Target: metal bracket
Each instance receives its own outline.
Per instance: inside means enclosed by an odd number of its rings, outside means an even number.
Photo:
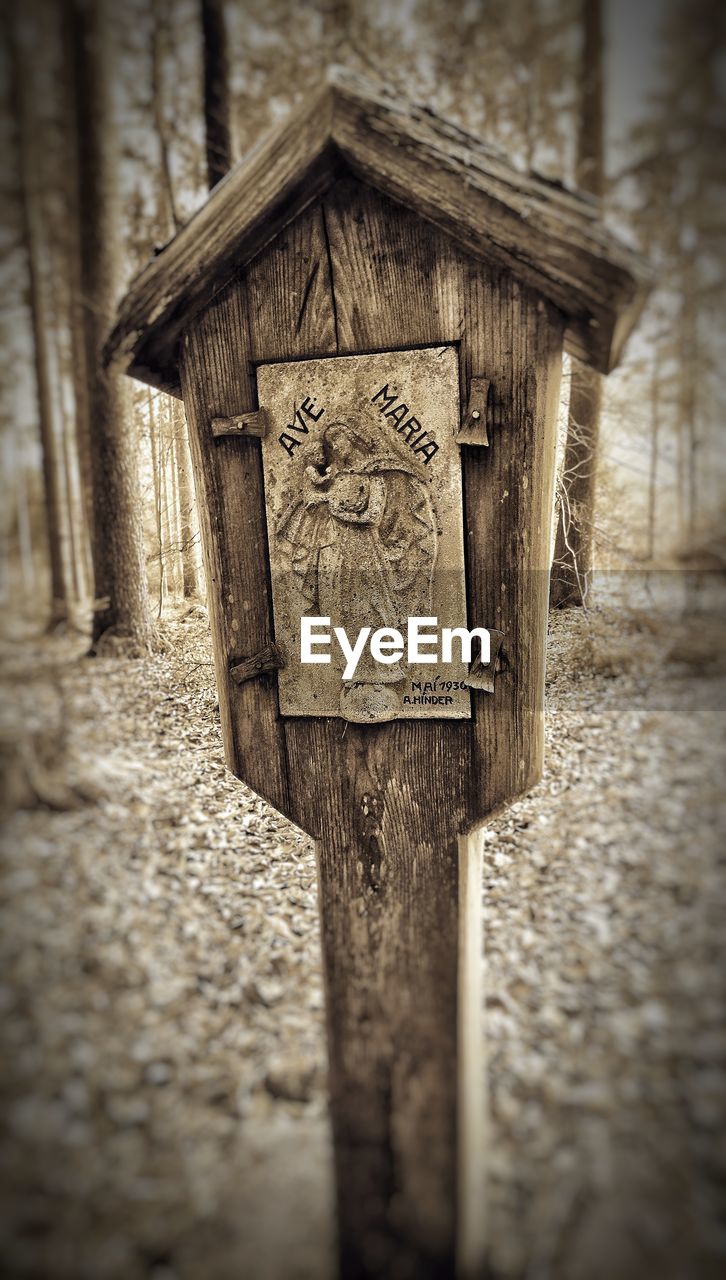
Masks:
[[[480,654],[471,661],[466,682],[470,687],[489,693],[494,693],[494,684],[495,676],[508,667],[506,656],[502,651],[502,645],[505,637],[505,633],[490,628],[490,652],[488,664],[482,664]]]
[[[239,685],[272,671],[282,669],[285,665],[281,651],[272,641],[255,655],[245,658],[230,668],[230,674],[233,680]]]
[[[467,410],[455,439],[458,445],[469,445],[488,446],[490,442],[487,429],[491,418],[491,382],[483,376],[472,376]]]
[[[212,418],[212,436],[216,438],[222,437],[239,436],[262,438],[267,434],[267,417],[264,409],[259,409],[255,411],[225,418]]]

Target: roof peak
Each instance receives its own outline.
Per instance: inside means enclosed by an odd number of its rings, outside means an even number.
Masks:
[[[613,366],[642,306],[648,283],[640,258],[601,225],[594,200],[513,165],[500,150],[377,80],[339,63],[332,63],[304,101],[232,168],[193,217],[135,279],[120,308],[118,321],[107,345],[107,358],[125,359],[130,372],[165,389],[177,391],[176,344],[183,325],[232,276],[347,170],[439,227],[470,254],[502,266],[554,303],[567,317],[566,347],[604,373]]]

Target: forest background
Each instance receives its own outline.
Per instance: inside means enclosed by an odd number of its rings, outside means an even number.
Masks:
[[[202,556],[182,404],[102,366],[101,349],[120,297],[135,272],[187,221],[231,165],[300,102],[330,62],[344,62],[479,133],[517,165],[588,193],[608,223],[650,262],[655,286],[620,367],[603,381],[566,358],[562,385],[551,601],[549,618],[546,775],[532,793],[493,819],[484,834],[489,1232],[491,1273],[506,1280],[678,1280],[723,1275],[726,1108],[724,794],[724,671],[726,228],[726,7],[710,0],[340,0],[13,0],[0,15],[1,263],[0,761],[2,765],[0,1243],[8,1276],[82,1280],[317,1279],[332,1275],[332,1185],[325,1101],[324,1017],[313,844],[225,773],[211,657]]]
[[[658,282],[623,365],[603,386],[576,367],[568,449],[564,448],[572,366],[564,370],[559,493],[573,537],[593,541],[596,567],[622,570],[718,563],[723,553],[725,461],[720,436],[726,390],[719,363],[724,344],[724,66],[723,13],[712,2],[582,5],[576,0],[514,0],[438,5],[427,0],[294,6],[282,0],[200,5],[194,0],[128,0],[116,6],[34,2],[6,12],[2,76],[5,165],[0,196],[4,218],[2,381],[2,598],[11,616],[88,622],[89,603],[97,599],[95,634],[120,621],[141,638],[172,596],[198,593],[203,573],[182,407],[161,393],[96,376],[100,343],[125,284],[204,200],[209,185],[298,102],[329,61],[347,61],[439,110],[502,148],[514,162],[595,194],[609,223],[646,252]],[[568,540],[559,537],[556,556],[569,561]]]

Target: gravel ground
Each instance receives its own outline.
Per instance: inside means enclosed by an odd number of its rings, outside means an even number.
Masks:
[[[198,608],[166,628],[170,652],[148,659],[78,659],[68,641],[9,648],[5,654],[3,746],[11,808],[3,834],[1,1000],[3,1020],[2,1275],[77,1280],[323,1280],[332,1275],[333,1236],[322,995],[312,843],[225,773],[205,621]],[[632,614],[628,622],[569,613],[551,620],[547,774],[532,794],[492,822],[485,835],[486,1014],[490,1121],[488,1208],[493,1272],[504,1280],[694,1280],[725,1273],[726,1231],[720,1200],[726,1173],[726,1021],[723,839],[724,682],[715,656],[724,637],[713,619],[673,638],[652,616]]]

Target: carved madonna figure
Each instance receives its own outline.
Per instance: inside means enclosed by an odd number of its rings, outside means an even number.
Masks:
[[[343,626],[354,635],[363,627],[406,629],[407,617],[430,614],[437,535],[430,493],[412,465],[391,454],[381,454],[360,428],[334,421],[306,450],[302,492],[292,500],[277,524],[276,536],[288,545],[291,572],[301,600],[301,612],[330,617],[332,626]],[[399,712],[400,694],[394,687],[405,677],[400,664],[380,666],[366,649],[360,660],[355,681],[343,683],[340,706],[343,717],[363,723],[391,719]]]

